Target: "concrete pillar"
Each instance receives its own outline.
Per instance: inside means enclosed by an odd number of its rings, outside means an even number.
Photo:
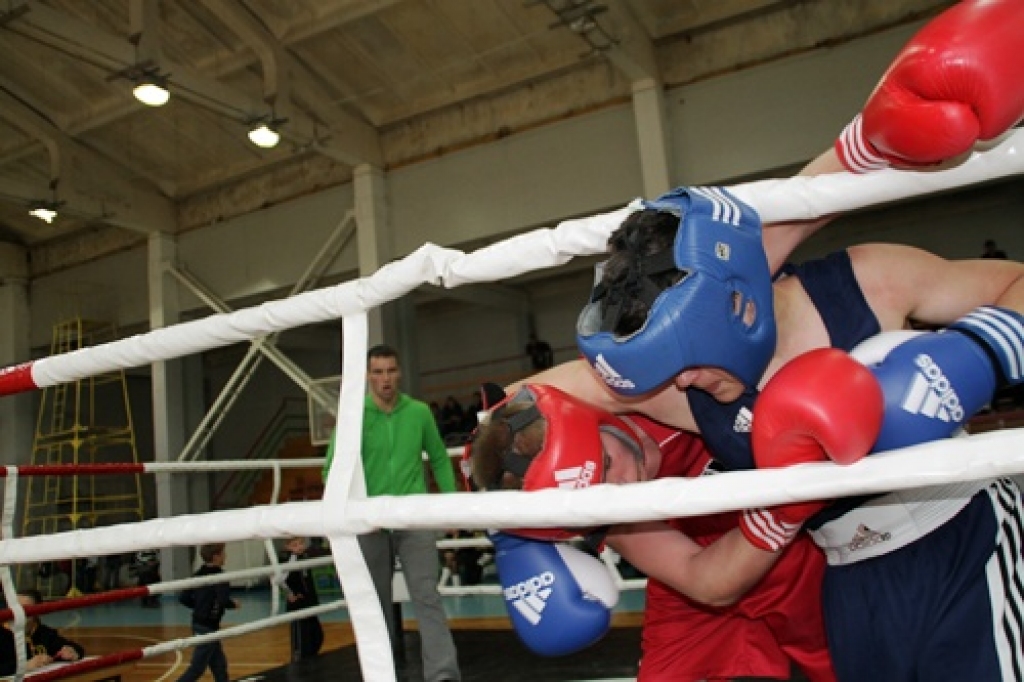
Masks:
[[[29,268],[27,250],[18,245],[0,242],[0,321],[0,368],[30,360],[30,315],[28,291]],[[32,393],[0,397],[0,464],[21,464],[30,462],[35,420],[33,409],[35,399]]]
[[[652,198],[667,192],[672,186],[672,176],[670,158],[670,149],[663,89],[659,82],[649,77],[632,83],[633,106],[638,138],[642,177],[645,197]]]
[[[371,275],[392,258],[393,244],[387,222],[384,175],[382,169],[368,164],[363,164],[353,169],[354,199],[354,209],[357,228],[359,275],[362,277]],[[385,326],[381,309],[369,313],[369,347],[384,342],[385,336]]]
[[[186,443],[184,411],[185,393],[181,360],[152,362],[152,379],[154,458],[157,463],[175,461]],[[176,262],[177,246],[174,237],[163,234],[152,234],[148,242],[148,283],[151,330],[177,324],[180,320],[180,306],[177,287],[172,279],[165,274],[165,265]],[[160,518],[168,518],[190,512],[186,474],[165,474],[156,474],[157,513]],[[189,548],[165,548],[162,553],[162,580],[168,580],[187,577],[192,574]]]

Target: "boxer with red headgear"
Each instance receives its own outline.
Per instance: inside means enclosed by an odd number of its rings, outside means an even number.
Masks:
[[[623,420],[609,412],[597,409],[555,388],[542,385],[527,385],[496,407],[485,419],[487,427],[476,440],[494,440],[501,429],[507,441],[499,456],[484,463],[480,457],[473,460],[473,476],[478,486],[484,489],[518,488],[528,491],[550,488],[574,489],[605,482],[612,461],[602,441],[602,434],[614,438],[632,456],[635,480],[641,480],[644,456],[638,437]],[[544,540],[566,540],[591,531],[577,532],[560,529],[515,529],[514,534]],[[523,455],[523,450],[536,452],[529,458]]]
[[[799,665],[813,682],[834,680],[825,642],[817,585],[825,562],[806,536],[782,538],[775,550],[793,542],[784,552],[771,552],[756,526],[738,529],[773,515],[767,512],[747,517],[734,512],[704,518],[615,525],[609,529],[606,543],[649,577],[651,605],[645,615],[641,680],[788,676],[791,661]],[[525,384],[482,421],[470,450],[474,480],[481,489],[536,489],[639,482],[655,478],[702,475],[710,460],[699,439],[634,414],[617,417],[547,385]],[[495,535],[499,572],[515,629],[532,650],[547,654],[569,653],[592,642],[607,630],[611,600],[607,571],[598,560],[563,543],[541,542],[521,538],[561,539],[593,532],[589,529],[518,529]],[[777,559],[780,564],[765,577],[764,573]],[[544,605],[540,614],[525,605]],[[693,599],[715,606],[707,610]]]

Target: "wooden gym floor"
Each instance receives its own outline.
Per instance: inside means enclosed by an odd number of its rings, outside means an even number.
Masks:
[[[450,621],[458,648],[464,681],[558,680],[631,679],[636,675],[635,663],[639,653],[639,613],[622,613],[615,616],[615,630],[585,654],[555,659],[546,659],[530,654],[508,628],[507,618],[465,618]],[[325,640],[321,655],[315,659],[290,664],[290,644],[288,626],[283,625],[225,640],[224,644],[232,680],[258,682],[311,682],[323,680],[361,681],[351,624],[347,622],[323,622]],[[134,647],[142,647],[190,635],[190,627],[183,625],[80,627],[61,628],[62,634],[81,643],[90,655],[100,655]],[[122,675],[122,682],[174,682],[188,665],[191,648],[138,661]],[[419,642],[414,620],[406,620],[406,662],[399,667],[399,679],[405,682],[422,682],[419,666]],[[209,672],[204,679],[213,679]]]
[[[500,595],[443,597],[457,646],[464,682],[586,682],[634,680],[639,656],[639,627],[642,619],[643,592],[624,591],[613,615],[613,630],[597,644],[576,655],[553,659],[536,656],[526,649],[511,630]],[[324,680],[351,682],[362,681],[352,628],[344,609],[321,616],[325,638],[320,657],[291,664],[289,625],[281,625],[223,640],[232,681],[239,682],[320,682]],[[188,611],[168,595],[156,609],[140,608],[138,600],[46,615],[43,620],[85,647],[88,655],[100,655],[149,646],[191,635]],[[174,682],[187,667],[192,649],[184,649],[134,662],[122,673],[121,682]],[[224,628],[266,617],[270,611],[269,590],[237,590],[233,595],[241,607],[226,614]],[[422,682],[416,621],[407,608],[404,623],[405,662],[398,667],[398,682]],[[796,673],[790,682],[806,682],[805,678]],[[203,680],[213,680],[208,672]]]

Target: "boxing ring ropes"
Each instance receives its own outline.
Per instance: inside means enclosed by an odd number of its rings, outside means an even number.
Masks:
[[[366,497],[357,435],[339,440],[322,500],[219,511],[16,539],[7,524],[0,546],[0,566],[129,552],[150,548],[297,536],[327,536],[356,637],[363,678],[373,682],[396,681],[384,619],[355,535],[384,527],[414,529],[586,526],[707,514],[749,507],[881,492],[1024,473],[1024,450],[1014,429],[915,446],[871,457],[837,471],[837,464],[821,463],[684,480],[663,479],[629,486],[597,486],[581,490]],[[312,323],[341,319],[343,328],[342,383],[336,427],[339,433],[360,434],[368,339],[367,312],[426,283],[448,287],[499,280],[534,270],[562,265],[574,257],[604,253],[608,234],[635,208],[631,205],[608,213],[560,222],[556,227],[538,229],[469,253],[428,244],[369,276],[249,308],[174,325],[113,342],[0,369],[0,397],[200,352]],[[766,223],[814,218],[1024,173],[1024,130],[1013,130],[953,169],[922,173],[887,170],[857,176],[846,174],[757,181],[727,188],[755,208]],[[40,679],[54,679],[84,670],[81,666],[99,667],[183,647],[171,641],[148,649],[73,664]],[[290,620],[286,613],[227,630],[232,635]],[[178,580],[149,588],[165,592],[196,584]],[[27,465],[6,467],[7,485],[21,472],[31,473]],[[225,635],[223,631],[187,640],[187,646]],[[145,464],[146,471],[171,471],[173,465]],[[4,571],[4,591],[11,595],[10,571]],[[331,604],[297,614],[310,615],[336,607]],[[21,607],[13,606],[16,621],[24,618]],[[31,613],[60,608],[49,603]]]

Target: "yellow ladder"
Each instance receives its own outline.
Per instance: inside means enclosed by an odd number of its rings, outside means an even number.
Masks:
[[[31,463],[41,465],[120,463],[134,464],[139,462],[127,380],[122,370],[42,389]],[[21,536],[25,537],[144,520],[141,474],[91,475],[28,477]],[[118,333],[113,324],[76,318],[54,325],[51,354],[56,355],[115,340]],[[82,594],[76,585],[76,570],[86,566],[86,559],[76,559],[68,565],[19,566],[18,586],[35,584],[47,596],[76,596]],[[65,572],[68,585],[63,585]],[[34,570],[36,575],[25,575]]]

